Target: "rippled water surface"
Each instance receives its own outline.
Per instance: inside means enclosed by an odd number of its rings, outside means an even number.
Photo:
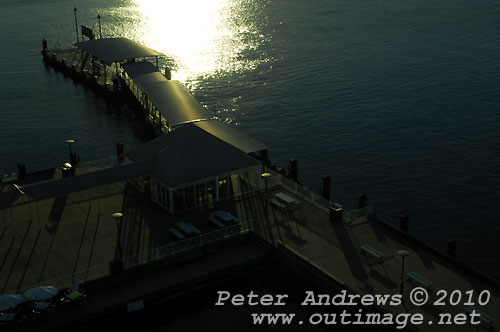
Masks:
[[[165,58],[160,65],[173,68],[173,78],[181,80],[208,110],[271,146],[270,158],[285,165],[291,157],[299,160],[300,181],[314,189],[319,188],[322,175],[332,175],[333,198],[348,208],[355,207],[359,192],[367,193],[378,214],[396,223],[401,212],[409,214],[411,233],[441,246],[449,239],[457,239],[459,257],[493,274],[500,276],[500,224],[498,220],[500,177],[500,115],[499,2],[491,0],[468,1],[320,0],[316,1],[252,0],[157,1],[149,0],[76,1],[78,24],[84,24],[98,31],[96,15],[102,15],[102,32],[105,37],[128,37],[164,53]],[[119,114],[117,105],[43,66],[39,52],[42,38],[47,38],[50,47],[66,47],[76,40],[73,7],[63,0],[19,1],[0,1],[2,39],[0,57],[0,173],[14,172],[19,161],[27,162],[28,171],[60,165],[68,153],[64,141],[69,138],[76,139],[75,149],[87,160],[104,158],[114,154],[114,143],[121,140],[129,149],[141,143],[138,129],[127,115]]]

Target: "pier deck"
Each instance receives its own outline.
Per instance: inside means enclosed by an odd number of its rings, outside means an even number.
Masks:
[[[376,220],[366,220],[351,224],[330,222],[327,210],[301,198],[292,190],[282,185],[272,185],[269,189],[269,197],[279,192],[284,192],[299,201],[299,207],[288,212],[283,212],[269,205],[267,217],[264,208],[265,198],[264,192],[258,192],[220,202],[201,210],[190,210],[173,217],[127,186],[125,181],[69,195],[65,198],[50,199],[36,202],[20,199],[10,208],[0,210],[0,253],[3,258],[0,283],[4,293],[25,289],[39,283],[49,283],[61,288],[70,286],[72,282],[82,282],[109,275],[108,262],[116,259],[117,227],[110,214],[117,211],[124,211],[121,233],[121,244],[126,268],[141,262],[151,262],[151,249],[177,241],[167,231],[180,220],[191,223],[204,233],[211,232],[214,228],[207,220],[208,215],[218,209],[229,211],[242,220],[253,220],[255,232],[271,244],[280,242],[355,291],[361,294],[398,294],[401,271],[401,258],[396,252],[404,248],[412,253],[405,261],[406,272],[413,271],[433,282],[433,290],[445,289],[449,294],[456,289],[463,291],[474,290],[476,294],[485,289],[491,291],[492,298],[487,306],[479,307],[481,311],[495,318],[500,309],[498,285],[476,273],[463,269],[452,260],[423,245],[411,240],[404,234]],[[463,306],[430,306],[416,307],[406,300],[403,305],[395,307],[383,306],[389,312],[424,313],[426,321],[433,320],[435,324],[418,326],[420,331],[431,331],[438,328],[452,331],[470,331],[471,325],[436,325],[439,313],[463,313]],[[362,254],[360,248],[366,243],[386,255],[382,264]],[[407,299],[412,285],[405,280],[404,295]]]
[[[71,48],[73,49],[47,50],[47,57],[53,64],[57,64],[62,71],[78,78],[82,81],[85,81],[90,84],[93,84],[97,87],[109,92],[113,90],[113,77],[116,77],[116,68],[113,66],[108,66],[104,67],[97,62],[94,62],[94,68],[91,60],[83,56],[80,50]],[[120,88],[116,91],[121,92]],[[106,73],[104,76],[104,69]]]
[[[275,208],[269,207],[269,217],[267,221],[264,210],[254,208],[262,205],[262,202],[251,204],[247,201],[243,201],[238,204],[238,210],[242,217],[251,216],[260,222],[255,226],[257,233],[272,243],[279,241],[353,290],[360,294],[399,294],[402,259],[397,253],[401,249],[408,250],[411,254],[405,260],[404,303],[399,306],[382,306],[386,311],[394,313],[423,313],[425,324],[416,327],[420,331],[446,330],[451,331],[467,331],[484,329],[484,324],[475,326],[468,325],[437,325],[440,313],[449,313],[453,315],[464,313],[465,291],[474,290],[473,301],[477,301],[477,295],[484,290],[491,291],[491,300],[484,308],[476,304],[477,309],[498,320],[500,309],[500,291],[498,283],[468,268],[464,269],[453,259],[418,241],[413,240],[402,232],[375,218],[370,218],[350,224],[342,222],[331,224],[327,211],[304,200],[287,188],[286,193],[300,201],[300,208],[284,213]],[[412,285],[406,278],[406,273],[413,271],[433,282],[428,304],[418,307],[409,302],[409,294],[412,288],[419,285]],[[367,244],[384,253],[384,261],[380,264],[373,257],[365,256],[360,247]],[[453,307],[449,303],[449,296],[454,290],[462,291],[462,303]],[[446,290],[448,295],[444,302],[448,304],[444,306],[434,306],[430,304],[439,298],[435,292],[439,290]],[[270,188],[269,197],[285,190],[280,184]]]

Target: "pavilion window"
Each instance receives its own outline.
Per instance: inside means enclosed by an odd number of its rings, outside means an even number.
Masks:
[[[156,183],[153,179],[151,182],[151,197],[153,201],[156,201]]]
[[[240,178],[239,174],[233,174],[230,176],[229,193],[230,197],[236,196],[240,194],[241,194],[241,185],[239,180]]]
[[[244,193],[250,191],[249,184],[249,174],[247,170],[246,172],[239,174],[239,181],[240,185],[241,193]]]
[[[182,209],[184,205],[184,194],[182,188],[180,189],[176,189],[178,190],[174,191],[174,211],[177,211],[182,210]]]
[[[202,206],[206,204],[206,188],[205,183],[201,183],[201,184],[196,185],[196,190],[197,206]]]
[[[157,192],[157,202],[161,204],[161,187],[159,183],[156,184]]]
[[[194,186],[192,186],[184,188],[185,198],[185,202],[186,208],[191,208],[195,206],[195,190]]]
[[[216,201],[216,182],[213,180],[206,183],[207,193],[207,203],[212,203]]]
[[[161,203],[163,207],[166,207],[166,202],[165,198],[166,194],[165,192],[165,188],[162,184],[161,189],[162,189],[161,192],[162,194],[161,199]]]
[[[228,198],[228,178],[226,177],[220,177],[218,181],[219,200],[224,200],[222,199]]]
[[[166,198],[166,207],[169,212],[172,212],[173,211],[171,205],[170,206],[171,200],[171,192],[167,187],[166,195],[167,193]]]
[[[259,189],[260,179],[260,174],[262,174],[262,173],[259,166],[259,168],[252,168],[250,171],[249,177],[250,189],[253,190]]]

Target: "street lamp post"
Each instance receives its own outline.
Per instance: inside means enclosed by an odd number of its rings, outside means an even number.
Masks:
[[[266,216],[268,216],[268,177],[272,176],[270,173],[266,172],[264,173],[262,173],[261,176],[265,181],[265,208]]]
[[[122,254],[120,240],[121,222],[120,222],[123,215],[122,213],[116,212],[118,213],[113,213],[112,216],[116,221],[117,225],[117,243],[118,255],[118,259],[121,260],[122,258]]]
[[[403,291],[404,275],[404,265],[405,257],[409,255],[410,253],[409,251],[405,250],[399,250],[398,253],[402,258],[401,278],[400,281],[400,294],[403,295]]]
[[[71,139],[67,139],[69,140],[66,140],[67,145],[68,144],[69,148],[69,152],[71,155],[72,151],[72,144],[75,143],[75,140]]]

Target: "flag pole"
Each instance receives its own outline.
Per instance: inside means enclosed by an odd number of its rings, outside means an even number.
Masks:
[[[74,12],[75,22],[75,26],[76,34],[77,44],[79,41],[78,29],[77,18],[77,9],[78,8],[74,7]]]
[[[98,18],[99,25],[100,39],[102,39],[102,35],[101,24],[101,17],[98,13],[97,19]]]

